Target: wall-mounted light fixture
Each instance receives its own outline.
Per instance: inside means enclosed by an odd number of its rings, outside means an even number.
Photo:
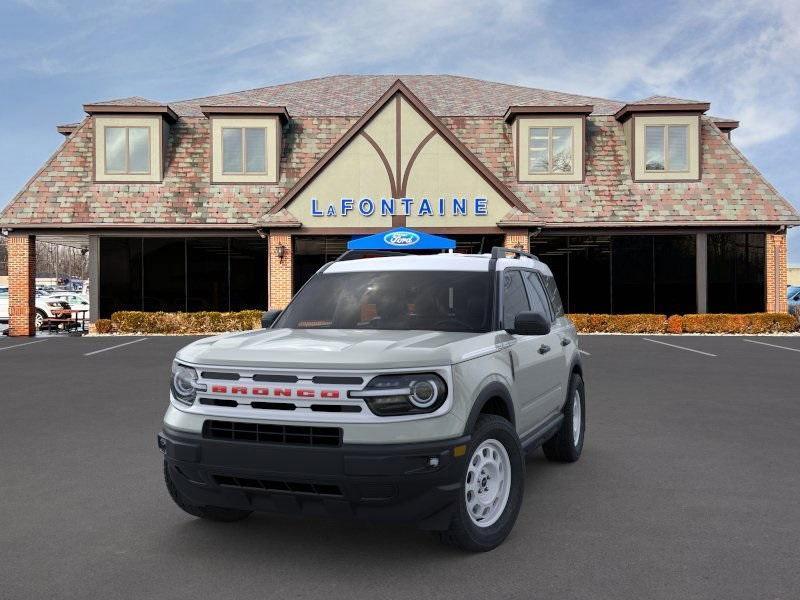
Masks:
[[[275,249],[275,254],[281,264],[283,263],[283,261],[286,251],[286,247],[282,244],[278,244]]]
[[[261,239],[265,239],[267,238],[267,234],[265,230],[262,228],[258,228],[256,231],[259,236]]]

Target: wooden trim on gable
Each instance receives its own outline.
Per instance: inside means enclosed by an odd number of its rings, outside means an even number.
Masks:
[[[530,212],[527,206],[464,145],[408,88],[399,78],[350,128],[297,182],[268,212],[273,214],[284,208],[308,186],[311,182],[324,168],[331,161],[363,130],[382,108],[398,94],[405,98],[423,119],[427,121],[461,157],[467,161],[499,195],[514,207],[526,213]]]

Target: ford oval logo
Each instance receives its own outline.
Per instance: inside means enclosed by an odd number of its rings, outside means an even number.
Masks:
[[[416,233],[407,231],[401,231],[399,232],[392,232],[385,234],[383,240],[388,245],[398,247],[404,247],[416,245],[420,240],[420,236]]]

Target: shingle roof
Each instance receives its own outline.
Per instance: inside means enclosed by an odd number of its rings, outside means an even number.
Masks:
[[[268,212],[395,80],[394,76],[337,76],[170,104],[183,117],[171,126],[163,184],[99,184],[93,182],[93,120],[89,116],[0,215],[0,222],[6,225],[76,226],[155,226],[186,225],[229,227],[254,227],[260,225],[292,225],[294,218],[288,211]],[[682,183],[638,183],[631,181],[629,157],[622,126],[612,115],[624,104],[619,102],[532,89],[453,76],[410,76],[401,78],[464,145],[525,204],[531,213],[510,209],[504,223],[546,222],[550,226],[606,226],[637,224],[767,224],[800,222],[796,212],[713,124],[710,117],[702,117],[702,180]],[[510,127],[502,118],[509,105],[550,103],[593,104],[596,110],[587,120],[586,181],[578,184],[526,184],[515,181]],[[286,106],[293,118],[285,127],[278,184],[211,185],[209,175],[210,140],[209,121],[199,113],[199,105],[249,102]]]
[[[124,106],[161,106],[163,103],[157,101],[144,98],[142,97],[135,96],[130,97],[87,103],[93,105]]]
[[[674,97],[657,95],[653,95],[646,98],[627,103],[632,105],[643,104],[704,104],[705,101],[684,99]]]
[[[227,104],[277,106],[285,106],[291,115],[320,116],[359,116],[366,112],[398,78],[412,90],[436,116],[502,116],[510,105],[573,105],[592,104],[596,114],[613,114],[625,104],[619,101],[499,83],[452,75],[337,75],[326,77],[201,98],[170,102],[170,107],[180,116],[201,116],[200,105],[222,105]]]

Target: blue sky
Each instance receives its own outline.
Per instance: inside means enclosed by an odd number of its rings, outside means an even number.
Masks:
[[[338,73],[448,73],[624,100],[659,94],[711,101],[711,114],[739,119],[743,125],[733,133],[735,142],[787,199],[800,207],[800,76],[800,2],[776,0],[657,2],[638,1],[617,3],[528,0],[444,2],[435,0],[400,2],[274,2],[239,0],[3,0],[0,12],[3,34],[0,38],[0,165],[0,207],[12,197],[61,142],[54,125],[81,120],[83,103],[134,95],[165,101],[201,96]],[[790,262],[800,263],[800,231],[790,232]]]

